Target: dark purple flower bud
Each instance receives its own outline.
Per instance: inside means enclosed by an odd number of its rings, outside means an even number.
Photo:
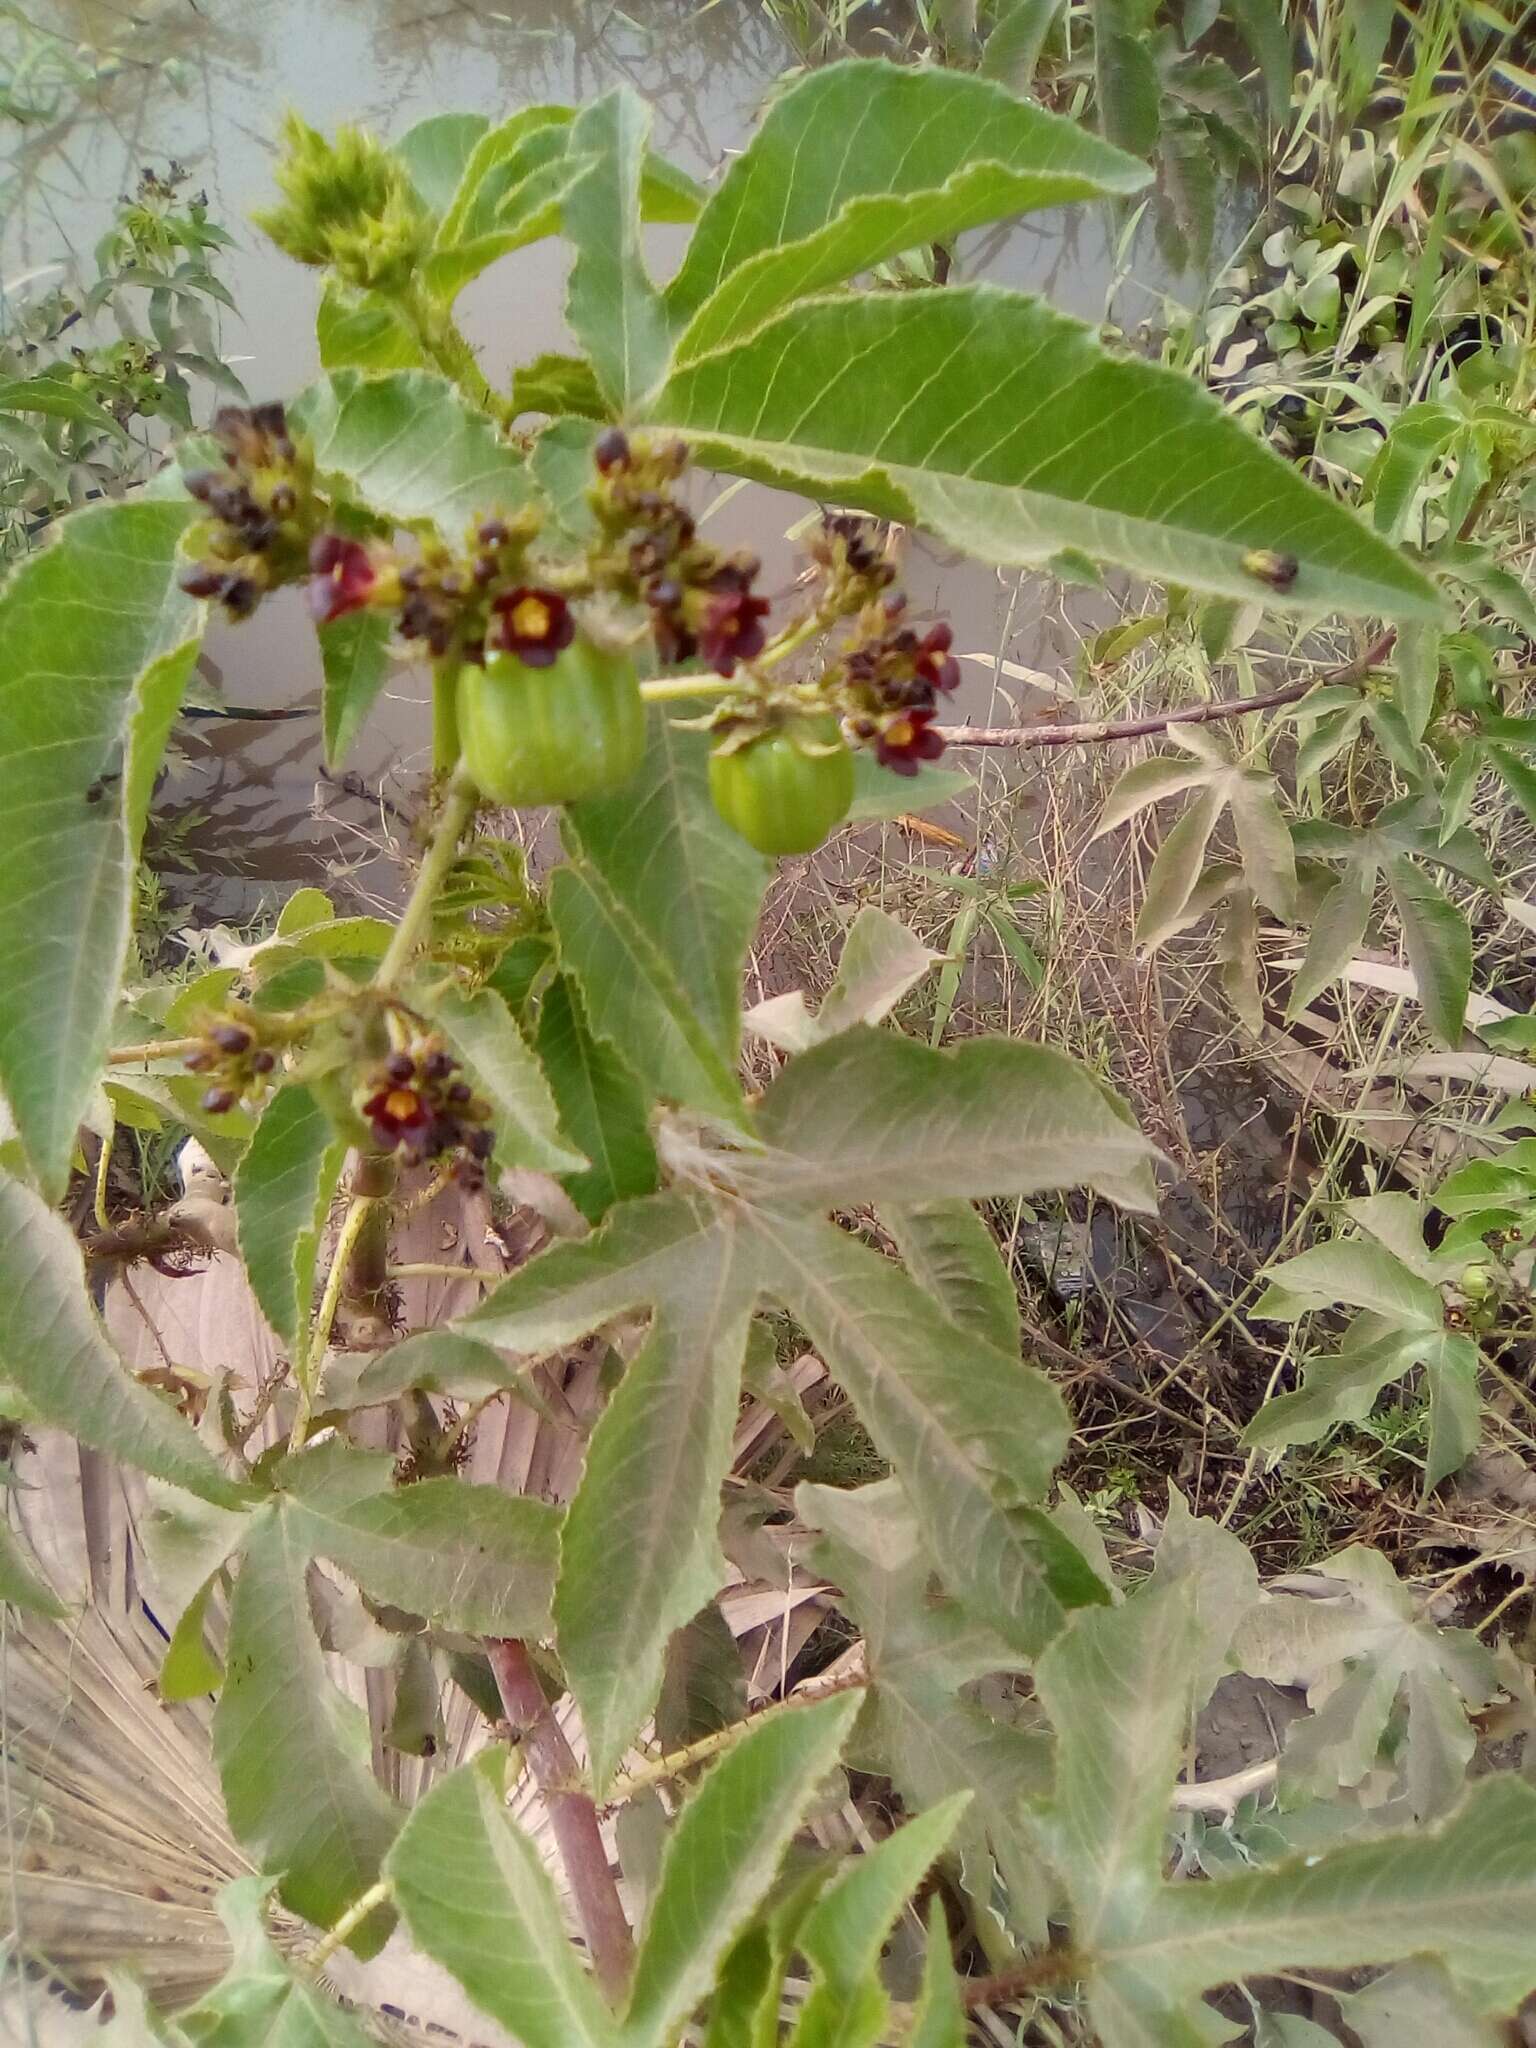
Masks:
[[[238,1055],[248,1050],[252,1042],[252,1033],[243,1026],[231,1022],[215,1026],[209,1034],[215,1043],[225,1054]]]
[[[421,1070],[425,1078],[435,1081],[442,1080],[455,1070],[457,1062],[443,1049],[434,1049],[428,1053],[422,1062]]]
[[[210,1115],[225,1115],[234,1108],[237,1099],[233,1089],[215,1086],[208,1089],[201,1098],[201,1108]]]
[[[253,1072],[262,1075],[272,1073],[276,1064],[276,1056],[270,1049],[258,1048],[250,1056],[250,1065]]]
[[[205,504],[209,502],[213,494],[224,482],[218,471],[202,470],[187,475],[184,480],[185,489],[194,499]]]
[[[613,426],[600,435],[594,445],[593,453],[594,461],[600,472],[607,474],[628,464],[631,451],[627,437],[621,429]]]
[[[489,1157],[494,1148],[494,1133],[488,1128],[483,1127],[469,1131],[464,1140],[466,1148],[475,1159],[483,1161]]]
[[[184,573],[180,579],[180,587],[187,594],[199,599],[213,598],[220,593],[226,581],[227,573],[221,568],[210,565],[200,565]]]

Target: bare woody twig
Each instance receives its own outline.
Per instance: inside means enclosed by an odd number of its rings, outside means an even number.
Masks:
[[[597,1978],[610,1998],[617,1999],[627,1983],[633,1951],[631,1931],[620,1900],[592,1798],[582,1787],[581,1773],[566,1735],[545,1697],[524,1644],[520,1640],[487,1638],[485,1644],[504,1708],[541,1791]]]
[[[1110,742],[1154,735],[1179,724],[1199,724],[1232,719],[1298,702],[1320,686],[1357,683],[1389,656],[1397,636],[1391,628],[1378,637],[1364,653],[1340,667],[1258,695],[1188,706],[1140,718],[1025,727],[944,726],[935,728],[949,746],[1011,747],[1022,751]]]

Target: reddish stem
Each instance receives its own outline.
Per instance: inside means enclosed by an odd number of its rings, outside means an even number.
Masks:
[[[576,1757],[541,1687],[525,1646],[520,1640],[487,1638],[485,1645],[513,1734],[521,1743],[535,1781],[539,1785],[598,1981],[615,2002],[626,1987],[633,1953],[632,1937],[603,1840],[594,1801],[584,1788]]]
[[[1003,747],[1029,750],[1130,739],[1157,734],[1174,725],[1204,723],[1231,719],[1297,702],[1324,685],[1357,683],[1389,656],[1396,641],[1395,631],[1389,628],[1358,657],[1343,666],[1260,695],[1196,705],[1134,719],[1025,727],[988,728],[968,726],[935,727],[948,745]]]

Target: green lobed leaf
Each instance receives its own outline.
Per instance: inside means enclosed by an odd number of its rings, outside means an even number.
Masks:
[[[503,1791],[504,1751],[494,1750],[442,1780],[413,1811],[389,1857],[388,1870],[398,1907],[417,1946],[452,1973],[477,2005],[529,2048],[612,2048],[613,2019],[583,1968],[563,1922],[552,1881],[536,1848],[506,1811]]]
[[[949,1597],[935,1593],[928,1551],[899,1482],[891,1480],[853,1490],[803,1485],[795,1495],[802,1520],[824,1532],[813,1553],[817,1568],[840,1588],[843,1606],[863,1633],[869,1692],[853,1745],[856,1764],[892,1778],[910,1808],[923,1809],[965,1790],[975,1794],[952,1838],[965,1888],[978,1911],[997,1912],[995,1865],[1007,1892],[1006,1924],[1023,1940],[1043,1938],[1048,1900],[1040,1880],[1038,1852],[1021,1827],[1021,1793],[1048,1789],[1049,1746],[1043,1733],[993,1722],[961,1689],[1016,1660],[1009,1646]]]
[[[536,1042],[538,1054],[563,1124],[591,1163],[584,1171],[562,1175],[563,1186],[582,1213],[595,1225],[615,1202],[649,1194],[657,1187],[659,1168],[649,1131],[646,1101],[628,1068],[609,1045],[591,1035],[580,1009],[580,997],[565,976],[556,975],[540,999]]]
[[[728,1575],[716,1532],[739,1402],[741,1362],[755,1296],[754,1278],[737,1233],[727,1225],[698,1245],[703,1255],[691,1280],[675,1282],[655,1311],[647,1338],[613,1392],[590,1438],[582,1477],[563,1524],[555,1608],[556,1636],[568,1684],[581,1709],[595,1785],[601,1793],[657,1699],[668,1637],[713,1597]]]
[[[603,871],[580,859],[557,868],[549,885],[549,910],[564,969],[576,980],[592,1032],[612,1046],[650,1094],[738,1121],[742,1116],[740,1092],[732,1070],[682,982],[688,955],[666,955]]]
[[[670,1838],[638,1954],[632,1988],[620,2038],[623,2048],[664,2048],[708,1990],[718,1963],[773,1881],[777,1866],[821,1780],[833,1769],[860,1704],[857,1696],[841,1695],[763,1721],[714,1766],[684,1808]]]
[[[309,1313],[320,1237],[339,1179],[347,1148],[312,1092],[300,1083],[281,1089],[266,1106],[234,1176],[234,1199],[239,1240],[253,1292],[273,1330],[288,1347],[296,1346]]]
[[[524,458],[500,436],[487,416],[470,408],[446,380],[423,371],[396,371],[370,376],[348,368],[314,383],[289,409],[294,425],[312,438],[317,472],[323,480],[338,484],[377,514],[400,525],[429,524],[456,546],[470,520],[515,510],[527,500],[530,490]]]
[[[1227,0],[1234,23],[1260,70],[1264,85],[1267,110],[1271,122],[1282,122],[1289,104],[1292,76],[1291,39],[1281,0]]]
[[[530,363],[513,369],[510,395],[514,416],[527,412],[547,413],[552,419],[570,415],[597,421],[606,420],[608,413],[590,364],[585,358],[546,352]]]
[[[1060,1628],[1063,1606],[1101,1600],[1104,1591],[1083,1558],[1033,1502],[1043,1494],[1070,1435],[1070,1422],[1056,1389],[1016,1358],[960,1333],[897,1267],[830,1225],[757,1212],[752,1218],[763,1256],[762,1287],[791,1311],[848,1395],[877,1446],[900,1475],[942,1575],[999,1637],[1030,1655]]]
[[[321,1411],[329,1405],[356,1407],[387,1402],[414,1388],[442,1394],[457,1400],[472,1401],[517,1384],[525,1369],[506,1360],[490,1346],[443,1328],[421,1332],[366,1362],[350,1399],[333,1398],[329,1385],[321,1396]]]
[[[1397,539],[1404,531],[1414,498],[1429,468],[1462,424],[1457,414],[1447,407],[1433,402],[1406,406],[1396,419],[1365,481],[1372,496],[1372,519],[1378,531]]]
[[[622,416],[651,390],[667,364],[670,337],[663,301],[646,272],[640,244],[641,188],[651,116],[647,104],[629,88],[620,85],[582,109],[571,126],[569,152],[587,165],[564,196],[562,224],[575,252],[566,297],[566,320],[590,362],[606,400]]]
[[[1161,89],[1158,74],[1134,0],[1092,0],[1094,75],[1099,125],[1106,138],[1136,156],[1150,156],[1156,150],[1159,138]]]
[[[770,866],[721,820],[707,792],[709,741],[704,733],[681,730],[653,709],[643,766],[620,793],[571,805],[562,821],[568,844],[603,881],[668,964],[701,1025],[724,1062],[733,1068],[739,1051],[741,975]]]
[[[1330,888],[1314,918],[1303,961],[1293,986],[1286,1016],[1293,1021],[1325,989],[1336,980],[1355,957],[1364,938],[1374,898],[1376,870],[1371,864],[1351,864]]]
[[[1395,856],[1386,863],[1387,883],[1403,926],[1404,943],[1426,1020],[1437,1036],[1453,1047],[1460,1044],[1471,977],[1473,948],[1470,928],[1463,913],[1434,886],[1422,869],[1404,856]]]
[[[1145,361],[1105,353],[1085,326],[1033,300],[980,284],[925,293],[859,295],[801,302],[749,337],[677,369],[646,411],[655,425],[689,436],[699,461],[920,526],[986,560],[1008,564],[1045,561],[1070,548],[1149,576],[1285,608],[1406,618],[1438,615],[1439,599],[1422,575],[1349,512],[1325,498],[1231,418],[1191,379]],[[1253,550],[1294,554],[1299,571],[1283,591],[1243,564]],[[987,400],[954,409],[953,379]],[[1134,443],[1121,429],[1134,416]]]
[[[46,1193],[61,1193],[77,1132],[101,1063],[129,934],[132,878],[148,795],[200,635],[201,610],[178,588],[178,547],[192,509],[187,501],[141,500],[91,507],[58,522],[51,543],[20,562],[0,589],[0,854],[12,879],[0,902],[0,1081],[28,1159]]]
[[[772,1198],[822,1208],[882,1200],[897,1185],[905,1202],[1027,1194],[1048,1188],[1085,1185],[1126,1207],[1149,1212],[1155,1204],[1151,1168],[1157,1154],[1118,1099],[1079,1063],[1045,1048],[1001,1039],[976,1039],[937,1052],[896,1034],[855,1026],[790,1063],[763,1097],[756,1127],[770,1152],[740,1168],[743,1184]]]
[[[551,1173],[579,1172],[589,1162],[564,1139],[553,1094],[539,1060],[525,1042],[504,999],[490,987],[467,994],[449,983],[434,990],[417,991],[415,999],[441,1030],[493,1107],[497,1158],[503,1165],[516,1165]]]
[[[699,218],[685,258],[665,297],[678,338],[677,361],[687,362],[756,328],[789,301],[828,289],[909,248],[949,240],[966,229],[1033,209],[1137,190],[1147,182],[1147,170],[1084,130],[987,80],[935,67],[909,69],[869,58],[816,68],[772,102],[749,146],[735,158]]]
[[[947,1318],[962,1330],[1006,1354],[1017,1354],[1021,1344],[1018,1296],[991,1229],[967,1201],[941,1200],[924,1203],[880,1203],[879,1216],[894,1238],[901,1257],[914,1282],[939,1304]]]
[[[1185,925],[1187,907],[1204,870],[1210,839],[1227,800],[1223,788],[1207,785],[1166,834],[1149,868],[1134,931],[1135,944],[1142,953],[1150,954]]]
[[[0,1380],[18,1390],[36,1422],[64,1429],[79,1442],[214,1502],[235,1506],[242,1500],[242,1490],[223,1473],[174,1406],[133,1378],[113,1347],[89,1299],[81,1253],[67,1225],[28,1187],[0,1172]]]
[[[226,1677],[213,1720],[213,1747],[231,1829],[261,1869],[278,1875],[282,1902],[317,1926],[328,1927],[373,1883],[402,1816],[373,1778],[367,1717],[331,1684],[308,1606],[308,1552],[275,1506],[253,1517],[231,1605]],[[350,1944],[360,1955],[375,1952],[388,1932],[379,1915],[367,1919]]]
[[[812,1906],[801,1927],[796,1946],[817,1973],[790,2038],[791,2048],[868,2048],[884,2037],[891,2006],[878,1970],[882,1949],[904,1904],[947,1844],[971,1797],[963,1792],[919,1814],[873,1848],[852,1859]]]
[[[325,761],[332,771],[344,761],[390,674],[391,621],[385,613],[364,608],[321,626],[318,635],[323,667],[323,724]]]
[[[286,1460],[278,1476],[284,1495],[283,1517],[294,1542],[338,1566],[372,1597],[442,1626],[470,1633],[539,1638],[548,1633],[560,1517],[546,1502],[445,1476],[392,1487],[393,1457],[360,1452],[335,1441]]]

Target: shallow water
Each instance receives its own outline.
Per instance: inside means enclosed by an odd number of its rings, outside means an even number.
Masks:
[[[224,267],[240,311],[224,318],[223,347],[255,398],[292,394],[318,370],[313,330],[318,277],[285,259],[248,225],[249,211],[268,197],[276,120],[288,105],[322,128],[355,119],[389,138],[429,113],[458,108],[503,117],[520,103],[585,100],[622,79],[651,103],[656,147],[704,179],[747,140],[754,108],[793,59],[756,0],[635,0],[630,12],[601,0],[519,0],[512,10],[431,0],[154,0],[132,11],[104,0],[51,0],[34,19],[96,54],[104,79],[55,118],[17,131],[10,207],[0,232],[0,276],[13,277],[72,252],[83,260],[141,165],[180,159],[208,191],[212,214],[239,238]],[[313,877],[318,863],[353,872],[360,888],[387,886],[386,869],[372,857],[388,817],[376,803],[318,783],[318,719],[275,725],[203,722],[182,727],[178,761],[159,808],[195,869],[198,910],[225,918],[246,917],[271,900],[275,884]],[[1073,636],[1041,611],[1048,588],[917,546],[908,561],[913,600],[953,618],[959,647],[1061,674]],[[1037,290],[1070,311],[1100,319],[1112,274],[1112,224],[1105,212],[1078,208],[967,238],[955,270]],[[516,361],[565,344],[563,249],[553,240],[521,252],[475,283],[458,310],[494,381]],[[215,627],[207,648],[231,704],[314,707],[320,679],[312,632],[290,593],[245,628]],[[403,670],[346,767],[367,790],[408,810],[425,760],[424,678]],[[788,590],[796,560],[785,532],[805,511],[802,501],[753,486],[737,489],[709,526],[714,536],[760,550],[769,592]],[[968,662],[959,713],[985,722],[1010,717],[991,668]],[[661,276],[677,258],[682,230],[649,230],[649,260]],[[1051,702],[1025,689],[1026,711]]]

